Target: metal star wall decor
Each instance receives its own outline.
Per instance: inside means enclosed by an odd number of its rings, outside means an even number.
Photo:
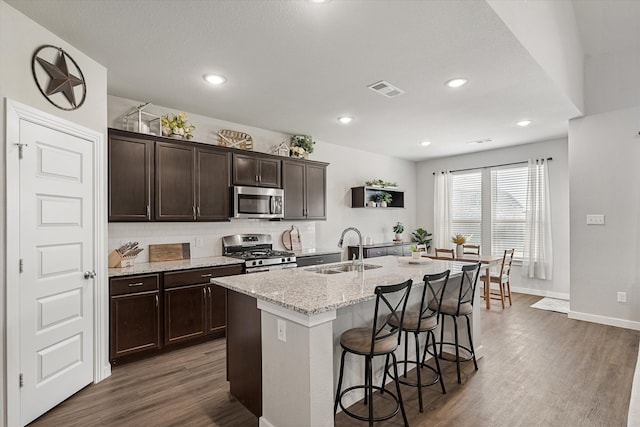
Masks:
[[[86,98],[86,83],[82,72],[76,62],[61,48],[50,45],[44,45],[37,49],[32,58],[32,72],[37,85],[40,91],[50,103],[63,110],[70,111],[78,109],[84,102]],[[39,64],[41,68],[45,72],[49,79],[45,89],[42,88],[46,85],[40,82],[46,78],[42,72],[38,73],[36,64]],[[57,103],[64,99],[59,96],[53,96],[59,93],[63,95],[70,106],[64,106]],[[72,73],[69,69],[67,59],[71,62],[75,68]],[[77,100],[78,90],[75,88],[80,86],[81,94],[79,102]]]

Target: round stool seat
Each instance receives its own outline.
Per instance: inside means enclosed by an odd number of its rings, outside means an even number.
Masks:
[[[341,336],[340,343],[343,348],[351,352],[359,354],[371,354],[371,338],[373,332],[371,328],[361,327],[347,330]],[[380,355],[387,354],[394,351],[398,345],[397,334],[392,334],[374,342],[373,355]]]

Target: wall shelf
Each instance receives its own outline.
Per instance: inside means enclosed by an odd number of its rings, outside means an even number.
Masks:
[[[361,186],[359,187],[351,187],[351,194],[352,199],[351,208],[357,208],[380,209],[380,210],[392,208],[404,208],[404,191],[399,190],[396,188],[390,188]],[[367,206],[369,201],[375,201],[377,195],[384,192],[388,193],[392,196],[392,200],[386,208],[378,207],[373,207]]]

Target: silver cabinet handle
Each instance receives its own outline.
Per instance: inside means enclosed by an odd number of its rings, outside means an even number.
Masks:
[[[144,283],[142,282],[138,282],[136,283],[129,283],[128,286],[131,287],[143,286]]]
[[[84,279],[91,279],[96,277],[96,275],[95,271],[87,271],[83,273]]]
[[[196,206],[192,206],[192,212],[194,221],[196,218]]]
[[[201,211],[200,206],[197,206],[197,217],[200,217],[201,215]]]
[[[147,219],[151,219],[150,216],[150,205],[147,205],[146,208],[146,213]]]
[[[158,295],[155,295],[155,303],[156,309],[158,308],[159,304]]]
[[[208,297],[210,301],[212,296],[211,289],[210,287],[207,287]]]
[[[204,278],[209,278],[213,276],[213,274],[202,274],[201,277]]]

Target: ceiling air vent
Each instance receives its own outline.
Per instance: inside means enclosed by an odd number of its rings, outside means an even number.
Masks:
[[[398,96],[405,93],[404,91],[396,87],[385,81],[380,81],[367,86],[367,87],[372,90],[380,94],[390,98]]]

